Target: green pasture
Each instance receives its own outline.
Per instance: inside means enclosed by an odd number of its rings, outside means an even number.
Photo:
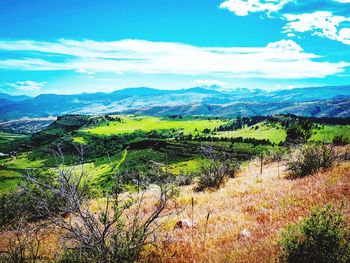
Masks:
[[[250,127],[245,127],[241,129],[232,131],[217,132],[216,135],[217,137],[238,138],[236,137],[248,138],[252,138],[260,140],[264,139],[277,144],[281,142],[285,141],[286,136],[286,132],[283,128],[278,126],[274,127],[270,126],[265,123],[259,123],[255,125]]]
[[[314,130],[314,134],[311,136],[310,141],[318,141],[328,143],[332,142],[333,138],[336,136],[342,136],[350,140],[350,125],[340,126],[342,125],[325,125],[325,126],[320,129],[321,130],[316,129]]]
[[[122,116],[122,122],[112,121],[105,123],[101,124],[100,126],[87,129],[84,129],[83,132],[90,133],[96,135],[108,135],[119,134],[132,133],[138,130],[148,132],[154,130],[180,130],[187,134],[202,133],[204,129],[208,128],[212,130],[217,127],[223,124],[227,123],[227,121],[219,120],[195,119],[171,119],[155,117],[144,117]]]

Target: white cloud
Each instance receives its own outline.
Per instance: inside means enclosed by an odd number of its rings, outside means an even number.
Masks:
[[[269,48],[284,51],[291,51],[302,52],[303,50],[301,46],[300,46],[295,42],[291,40],[284,40],[283,38],[283,40],[275,42],[270,43],[266,46]]]
[[[276,12],[283,8],[283,6],[287,3],[293,1],[291,0],[238,0],[227,0],[220,4],[220,8],[229,10],[230,11],[234,13],[238,16],[246,16],[250,13],[262,12],[266,12],[268,15],[273,12]]]
[[[315,35],[342,42],[342,43],[350,45],[350,34],[349,32],[350,28],[341,28],[341,23],[350,22],[350,16],[349,18],[342,16],[334,16],[331,12],[325,11],[318,11],[318,12],[303,14],[296,15],[292,14],[285,14],[284,16],[288,22],[283,28],[283,32],[289,34],[298,32],[302,33],[306,32],[310,32]]]
[[[199,85],[208,86],[212,86],[216,85],[215,86],[225,87],[229,84],[227,83],[222,81],[210,79],[197,79],[199,80],[195,80],[194,82]]]
[[[16,91],[22,91],[26,92],[31,91],[36,91],[40,90],[45,86],[47,85],[47,82],[37,82],[28,80],[26,81],[19,81],[12,83],[5,82],[0,85],[4,87],[9,87],[14,89]]]
[[[96,72],[89,71],[84,68],[80,68],[78,69],[74,72],[90,75],[94,75],[95,73]]]
[[[79,41],[73,40],[60,40],[56,42],[21,41],[0,41],[0,50],[7,52],[21,51],[25,58],[19,59],[10,59],[0,60],[0,68],[20,70],[64,70],[77,71],[82,73],[91,72],[98,73],[102,72],[123,74],[128,73],[155,74],[200,75],[212,75],[230,78],[287,78],[291,79],[312,78],[320,78],[342,72],[350,64],[345,62],[328,62],[314,61],[320,57],[311,53],[306,53],[298,44],[291,40],[283,40],[269,44],[264,47],[245,48],[239,47],[199,47],[180,43],[164,42],[155,42],[140,40],[125,40],[106,42],[100,42],[88,40]],[[55,55],[60,56],[59,60],[55,59]],[[36,57],[29,57],[34,53]]]
[[[270,16],[271,13],[276,13],[275,17],[287,20],[287,24],[283,28],[282,32],[287,34],[288,37],[297,37],[296,33],[312,32],[312,35],[322,37],[341,42],[350,46],[350,39],[349,32],[350,28],[344,27],[341,24],[345,22],[350,22],[350,17],[335,15],[331,12],[327,11],[319,11],[316,9],[313,13],[291,14],[284,14],[282,9],[287,3],[294,2],[297,6],[298,2],[294,0],[226,0],[220,4],[220,8],[229,10],[238,16],[246,16],[250,13],[255,13],[262,12]],[[343,3],[350,3],[350,0],[333,0],[334,2]]]

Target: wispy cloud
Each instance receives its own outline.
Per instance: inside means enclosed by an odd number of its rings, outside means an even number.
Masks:
[[[41,89],[47,85],[47,82],[37,82],[29,80],[25,81],[19,81],[11,83],[7,82],[1,83],[0,85],[0,89],[4,91],[13,93],[18,91],[23,92],[29,92],[33,91],[33,92],[41,90]]]
[[[350,0],[334,0],[335,2],[344,3],[350,3]]]
[[[218,80],[210,79],[198,79],[193,82],[199,85],[208,86],[215,86],[224,87],[228,86],[228,83]]]
[[[287,78],[291,79],[312,78],[320,78],[342,72],[350,64],[346,62],[334,62],[320,61],[320,57],[314,54],[305,52],[298,44],[291,40],[284,40],[268,44],[264,47],[245,48],[237,47],[202,47],[170,42],[155,42],[140,40],[125,40],[106,42],[101,42],[89,40],[62,40],[54,42],[26,41],[0,41],[0,52],[9,52],[17,55],[18,59],[6,59],[0,60],[0,68],[6,69],[35,71],[36,70],[66,70],[89,74],[104,72],[119,74],[128,73],[194,75],[216,75],[229,78]]]

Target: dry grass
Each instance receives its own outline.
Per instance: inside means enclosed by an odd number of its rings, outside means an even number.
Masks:
[[[214,192],[195,193],[192,186],[182,187],[180,195],[175,201],[170,204],[170,210],[180,207],[185,207],[181,214],[167,222],[160,235],[166,237],[165,241],[159,242],[157,248],[148,247],[143,254],[145,260],[151,262],[278,262],[279,248],[277,242],[280,235],[280,231],[285,225],[296,221],[309,214],[311,207],[332,202],[338,204],[344,202],[344,214],[350,215],[350,162],[341,164],[329,171],[321,173],[298,180],[291,180],[285,179],[285,165],[281,164],[279,179],[276,162],[265,165],[261,176],[258,162],[252,162],[249,166],[245,167],[235,179],[230,179],[224,187]],[[59,249],[60,242],[56,235],[50,232],[43,232],[42,236],[45,240],[41,247],[43,254],[54,258],[53,253]],[[195,228],[173,229],[178,219],[192,219],[191,197],[195,200],[193,213]],[[145,214],[152,209],[155,192],[151,191],[145,195],[146,201],[142,210]],[[0,234],[0,248],[4,246],[11,233],[4,232]],[[240,232],[245,229],[249,230],[252,235],[247,239],[240,237]],[[207,230],[205,226],[208,212],[210,215]],[[92,207],[97,208],[97,202]]]
[[[287,224],[298,221],[302,217],[308,215],[311,207],[325,204],[329,202],[338,203],[344,201],[344,214],[350,214],[350,163],[343,164],[330,171],[298,180],[278,179],[277,164],[273,163],[265,167],[262,177],[257,163],[253,163],[242,172],[239,177],[228,182],[225,187],[215,192],[199,193],[193,193],[190,187],[183,188],[181,196],[177,200],[180,205],[187,205],[187,209],[178,217],[191,219],[191,198],[194,197],[194,221],[196,225],[196,229],[177,229],[168,231],[169,236],[169,242],[161,244],[159,249],[153,250],[150,255],[162,262],[278,262],[279,249],[277,242],[282,228]],[[245,229],[249,230],[253,235],[248,239],[241,238],[240,233]],[[204,236],[207,213],[210,213],[206,239],[204,244]],[[279,170],[284,171],[285,166],[281,166]]]

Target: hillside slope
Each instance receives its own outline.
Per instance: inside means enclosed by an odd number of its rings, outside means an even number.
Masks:
[[[186,206],[185,210],[178,218],[192,220],[191,197],[194,201],[194,219],[195,227],[193,233],[191,229],[178,229],[166,231],[173,243],[163,243],[159,250],[155,251],[162,258],[162,262],[274,262],[278,262],[279,250],[278,242],[281,229],[287,225],[298,221],[309,214],[311,207],[320,206],[330,202],[337,204],[344,202],[343,213],[347,215],[346,221],[350,224],[350,162],[344,163],[330,171],[317,174],[303,179],[295,180],[284,179],[285,169],[283,163],[279,168],[276,162],[265,166],[261,176],[259,162],[251,162],[235,179],[231,179],[222,189],[214,192],[194,193],[191,187],[182,188],[180,196],[177,201],[176,207]],[[240,235],[243,230],[251,232],[251,237],[245,238]],[[206,230],[206,217],[209,212],[209,218]]]
[[[310,176],[303,179],[291,180],[285,178],[285,165],[275,163],[265,164],[261,176],[259,162],[253,161],[243,168],[236,178],[229,180],[223,188],[213,192],[205,192],[197,193],[192,190],[193,186],[181,187],[179,195],[168,210],[169,213],[181,211],[176,217],[171,217],[161,231],[162,242],[157,243],[157,247],[148,247],[143,254],[143,259],[149,262],[272,262],[278,262],[279,252],[278,242],[282,229],[287,225],[298,221],[303,217],[308,216],[311,209],[331,202],[337,205],[343,204],[343,212],[346,216],[346,222],[350,224],[350,161],[342,163],[331,170]],[[51,259],[55,259],[55,253],[60,250],[60,238],[55,231],[48,229],[39,232],[42,239],[41,253]],[[144,195],[145,201],[140,209],[145,213],[153,209],[154,199],[158,191],[155,187]],[[0,235],[0,250],[7,246],[7,241],[14,234],[10,231],[2,231]],[[177,223],[180,219],[192,221],[193,214],[194,227],[176,228]],[[97,208],[99,200],[95,200],[91,205]],[[191,206],[192,197],[194,205],[193,212]],[[243,236],[242,231],[250,235]],[[209,221],[206,220],[209,213]]]

